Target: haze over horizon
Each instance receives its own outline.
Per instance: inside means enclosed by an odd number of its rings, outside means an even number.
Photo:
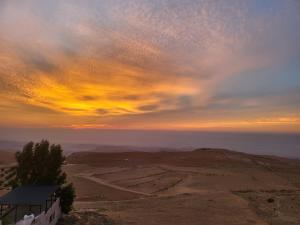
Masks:
[[[72,152],[85,151],[119,152],[128,151],[178,151],[188,151],[200,148],[217,148],[262,155],[273,155],[300,159],[300,134],[274,133],[234,132],[212,132],[190,131],[132,130],[90,129],[84,130],[80,129],[58,128],[47,129],[37,128],[8,128],[6,129],[0,129],[0,150],[10,150],[17,151],[21,149],[24,144],[30,141],[38,142],[43,139],[47,139],[53,144],[61,144],[67,154]]]

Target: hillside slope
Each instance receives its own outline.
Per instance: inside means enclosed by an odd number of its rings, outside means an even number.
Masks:
[[[68,175],[68,180],[74,183],[77,194],[75,208],[81,210],[92,209],[102,211],[118,224],[127,225],[154,225],[158,224],[169,225],[196,225],[200,224],[213,225],[248,225],[253,224],[300,225],[300,217],[298,213],[300,209],[300,161],[272,156],[264,156],[247,154],[221,149],[199,149],[194,151],[184,152],[129,152],[115,153],[79,152],[69,155],[67,159],[68,164],[64,168]]]
[[[15,163],[15,154],[12,152],[4,150],[0,150],[0,166],[3,165],[5,165]]]

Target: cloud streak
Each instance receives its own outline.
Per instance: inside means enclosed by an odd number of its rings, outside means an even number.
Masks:
[[[110,124],[115,127],[116,121],[121,121],[125,124],[142,124],[151,115],[160,115],[154,123],[154,127],[179,112],[185,117],[192,111],[197,111],[197,116],[201,116],[202,111],[209,110],[218,92],[216,88],[226,80],[248,73],[264,70],[284,65],[292,59],[300,56],[300,48],[296,41],[300,39],[300,33],[295,27],[300,21],[298,1],[275,1],[262,4],[258,1],[244,2],[234,0],[227,2],[200,0],[190,0],[183,2],[178,0],[126,1],[117,0],[107,1],[96,0],[88,1],[48,1],[27,0],[22,2],[5,0],[1,2],[0,17],[0,95],[3,105],[12,105],[14,109],[10,116],[7,110],[0,109],[0,116],[19,123],[47,126],[55,120],[64,125],[85,124],[85,127],[92,127],[87,124]],[[18,115],[23,112],[36,113],[46,118],[50,112],[54,119],[45,124],[29,116],[18,122]],[[236,106],[236,112],[244,109],[235,101],[229,101]],[[293,114],[288,109],[281,114]],[[188,122],[182,117],[180,124]],[[34,107],[46,109],[35,111]],[[70,119],[64,120],[67,115]]]

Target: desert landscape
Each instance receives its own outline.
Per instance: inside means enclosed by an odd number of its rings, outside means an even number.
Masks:
[[[300,225],[300,0],[122,0],[30,0],[24,1],[0,0],[0,225],[22,224],[31,225],[243,225]]]
[[[300,161],[276,157],[251,155],[220,149],[200,149],[189,152],[159,152],[155,153],[139,152],[117,153],[102,153],[84,152],[74,153],[68,157],[65,169],[71,182],[75,184],[77,195],[75,206],[76,210],[95,210],[106,215],[118,224],[147,225],[162,224],[166,225],[179,224],[185,225],[202,224],[273,224],[277,225],[294,224],[300,224],[300,218],[298,213],[300,209]]]
[[[300,160],[268,156],[253,155],[221,149],[198,149],[193,151],[181,152],[121,152],[117,153],[93,152],[76,152],[68,156],[64,169],[68,176],[69,181],[75,185],[77,195],[73,211],[70,216],[64,218],[61,224],[97,224],[102,220],[102,224],[131,225],[171,225],[175,224],[184,225],[196,225],[200,224],[215,225],[245,225],[249,224],[295,225],[300,224]],[[14,165],[13,153],[1,151],[1,167],[6,171]],[[8,191],[8,188],[2,185],[0,195]]]

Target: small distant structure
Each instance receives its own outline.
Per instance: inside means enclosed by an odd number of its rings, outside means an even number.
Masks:
[[[56,193],[59,187],[57,186],[33,186],[22,186],[15,189],[0,198],[0,225],[55,225],[61,216],[60,200],[57,196]]]

